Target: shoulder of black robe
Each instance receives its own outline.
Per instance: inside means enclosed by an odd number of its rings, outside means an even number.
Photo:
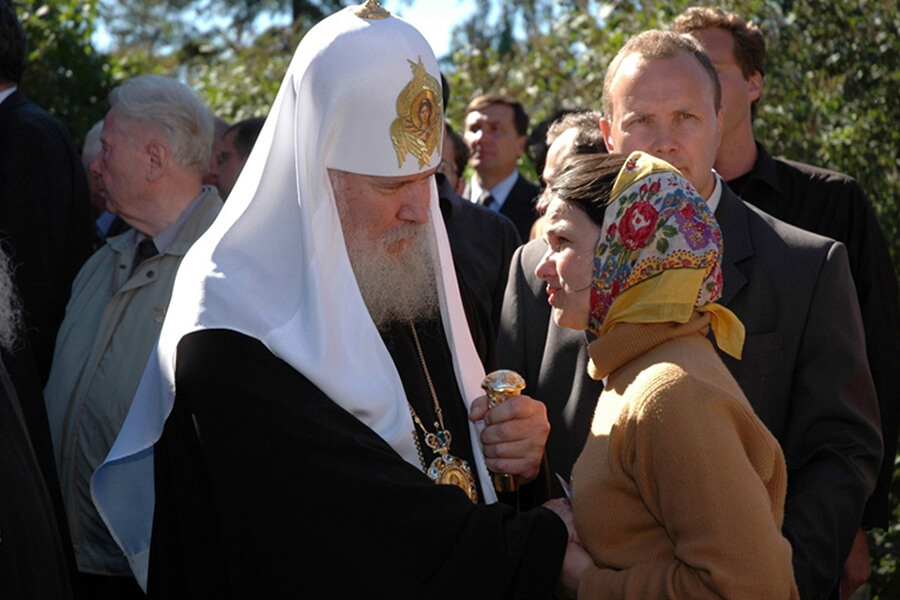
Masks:
[[[53,507],[62,547],[73,587],[77,585],[77,568],[61,491],[43,394],[43,389],[32,349],[27,336],[22,336],[12,349],[3,349],[0,353],[0,358],[14,390],[31,446],[44,479]]]
[[[179,342],[176,369],[177,399],[155,451],[157,500],[150,560],[149,594],[156,598],[230,597],[241,598],[347,598],[362,594],[375,598],[549,598],[554,592],[567,540],[566,528],[554,514],[542,508],[518,514],[505,505],[475,505],[456,487],[435,485],[417,468],[409,464],[369,428],[334,403],[301,374],[269,352],[260,341],[231,331],[209,330],[189,334]]]
[[[15,390],[1,361],[0,363],[0,595],[5,600],[48,598],[65,600],[73,597],[67,555],[60,535],[61,529],[58,524],[48,488],[34,452]]]

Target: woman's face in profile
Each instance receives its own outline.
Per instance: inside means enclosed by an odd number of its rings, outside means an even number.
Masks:
[[[553,308],[553,317],[558,326],[574,329],[585,329],[589,326],[590,304],[594,255],[601,233],[600,227],[582,210],[576,206],[553,197],[547,208],[544,235],[548,248],[534,273],[547,284],[548,301]]]

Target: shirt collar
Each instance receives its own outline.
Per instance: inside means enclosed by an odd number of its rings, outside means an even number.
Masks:
[[[756,142],[757,156],[753,167],[750,173],[751,178],[759,180],[763,182],[777,192],[781,192],[778,180],[775,160],[759,142]]]
[[[518,170],[514,169],[510,175],[489,190],[495,201],[489,206],[492,209],[498,212],[505,202],[512,190],[519,176]],[[478,182],[476,176],[471,179],[471,193],[470,197],[471,201],[476,202],[486,188],[481,187]]]
[[[12,87],[7,89],[0,92],[0,105],[4,101],[18,89],[16,85]]]
[[[721,198],[723,183],[721,180],[721,176],[714,170],[713,170],[715,186],[712,192],[706,201],[711,213],[715,214],[717,208]]]
[[[203,190],[181,213],[178,219],[156,235],[151,238],[153,242],[160,254],[164,253],[175,241],[181,229],[185,223],[196,210],[202,199],[212,190],[212,186],[203,186]],[[150,237],[139,232],[135,239],[135,247],[142,241]]]

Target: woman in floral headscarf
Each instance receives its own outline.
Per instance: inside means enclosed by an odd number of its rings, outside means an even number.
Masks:
[[[589,330],[597,337],[589,346],[591,377],[605,380],[588,440],[574,468],[572,505],[560,501],[549,506],[573,523],[576,534],[566,556],[562,584],[581,598],[797,598],[789,542],[781,535],[787,471],[780,446],[755,413],[709,341],[709,331],[722,351],[740,359],[745,329],[733,313],[716,302],[721,293],[721,233],[704,200],[672,165],[637,151],[626,158],[620,155],[573,156],[548,191],[549,198],[545,233],[548,249],[536,272],[546,283],[555,321],[561,326]]]

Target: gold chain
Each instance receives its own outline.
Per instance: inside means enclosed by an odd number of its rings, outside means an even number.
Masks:
[[[416,347],[433,401],[438,422],[434,423],[435,427],[441,430],[445,430],[441,409],[433,382],[431,378],[415,328],[414,324],[410,321],[410,326]],[[424,434],[428,435],[429,433],[424,426],[411,404],[409,404],[411,413],[416,423],[422,430]]]
[[[423,470],[424,471],[428,470],[421,444],[415,429],[414,427],[411,432]],[[423,432],[428,434],[415,412],[411,404],[408,402],[410,413],[415,422],[422,428]]]
[[[409,322],[413,337],[433,401],[437,420],[434,424],[437,431],[433,433],[428,432],[411,403],[407,402],[412,418],[424,434],[426,445],[438,456],[427,467],[416,430],[412,430],[420,460],[426,475],[438,484],[446,484],[458,487],[468,496],[471,501],[477,503],[478,499],[477,487],[471,468],[468,462],[451,454],[450,447],[452,436],[450,432],[445,429],[441,409],[438,398],[418,337],[414,324]]]

